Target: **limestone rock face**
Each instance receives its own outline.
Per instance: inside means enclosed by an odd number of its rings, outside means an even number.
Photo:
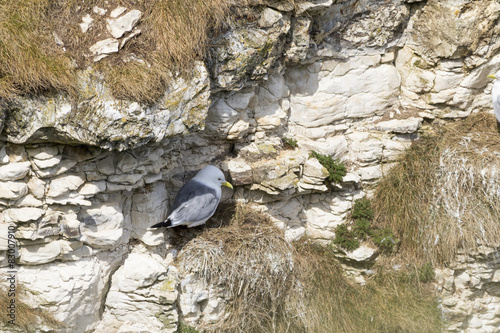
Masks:
[[[55,319],[65,323],[67,327],[63,332],[87,332],[94,329],[99,319],[99,310],[104,297],[104,289],[108,281],[111,272],[116,269],[126,249],[122,248],[109,253],[105,253],[92,257],[83,258],[79,260],[65,263],[58,262],[40,266],[20,266],[18,272],[19,281],[29,290],[33,293],[31,302],[38,303],[40,307],[48,310],[54,314]]]
[[[258,80],[263,78],[273,64],[279,57],[284,47],[284,38],[290,28],[290,19],[288,14],[282,14],[271,9],[264,9],[263,16],[261,12],[261,27],[238,26],[232,31],[223,35],[214,41],[214,45],[223,45],[214,47],[211,51],[211,56],[215,61],[211,67],[211,72],[215,85],[214,89],[235,90],[239,90],[248,79],[253,80]]]
[[[456,260],[451,267],[436,269],[436,275],[437,285],[439,286],[440,296],[442,300],[444,317],[450,323],[448,327],[453,331],[467,330],[468,331],[493,331],[497,330],[497,324],[499,316],[498,310],[500,273],[495,259],[497,249],[493,249],[484,247],[480,247],[476,253],[468,254],[461,253],[457,255]],[[470,307],[473,303],[479,312]],[[476,292],[478,296],[473,296]]]
[[[433,1],[428,2],[426,6],[415,16],[412,28],[409,34],[409,45],[415,48],[416,51],[430,58],[440,57],[441,58],[458,59],[475,53],[480,45],[482,39],[490,37],[493,29],[494,22],[500,15],[500,6],[497,2],[483,1],[476,2],[470,6],[457,8],[455,1]]]
[[[171,84],[160,102],[152,107],[128,101],[119,101],[113,98],[101,79],[89,71],[82,74],[79,82],[86,94],[80,97],[76,105],[66,96],[62,94],[29,98],[20,98],[8,104],[3,110],[7,115],[4,129],[8,140],[17,144],[39,142],[58,142],[93,145],[108,148],[124,149],[137,147],[151,141],[156,142],[165,138],[198,130],[203,128],[210,97],[208,72],[202,63],[198,63],[189,82],[180,77],[173,77]]]
[[[222,318],[224,306],[226,303],[223,297],[223,292],[203,283],[196,274],[189,274],[180,281],[180,288],[179,307],[182,312],[183,319],[189,323],[195,324],[196,322],[200,321],[206,324],[214,323]]]
[[[156,254],[156,258],[146,253],[132,252],[113,276],[110,289],[106,300],[105,309],[102,320],[97,330],[108,330],[112,328],[122,332],[137,330],[147,330],[151,332],[176,332],[177,311],[174,306],[177,298],[177,273],[175,267],[168,268],[162,264],[161,257]]]
[[[384,121],[376,124],[375,127],[377,130],[395,133],[405,134],[414,133],[419,129],[422,123],[422,118],[417,118],[411,117],[403,120],[399,120],[393,119],[395,120]]]
[[[178,189],[202,167],[211,163],[221,168],[235,190],[223,189],[221,202],[250,202],[269,215],[290,242],[306,236],[328,245],[335,236],[336,227],[346,222],[356,200],[372,194],[370,189],[430,124],[458,120],[476,112],[491,112],[490,83],[486,77],[500,68],[499,4],[495,1],[439,1],[435,0],[349,1],[311,0],[289,1],[251,0],[251,7],[234,9],[239,14],[210,41],[206,62],[199,62],[189,77],[172,73],[163,98],[152,106],[113,98],[101,75],[91,69],[79,70],[80,95],[75,100],[63,93],[37,94],[0,102],[0,267],[7,267],[8,231],[15,227],[16,247],[15,253],[19,279],[31,293],[29,304],[49,311],[67,325],[61,332],[175,332],[179,319],[194,325],[215,323],[223,317],[228,298],[222,289],[203,282],[195,272],[183,273],[175,259],[184,238],[195,235],[173,229],[149,231],[149,227],[167,217]],[[496,331],[499,317],[500,274],[497,265],[498,249],[483,248],[475,255],[458,255],[456,262],[438,271],[438,284],[450,331]],[[91,34],[98,20],[109,25],[88,51],[93,60],[121,52],[130,37],[139,38],[145,13],[112,4],[105,8],[95,7],[82,17],[80,28]],[[313,150],[347,165],[347,173],[339,184],[330,184],[326,168],[310,154]],[[377,258],[377,250],[365,246],[343,257],[354,266],[371,265]]]

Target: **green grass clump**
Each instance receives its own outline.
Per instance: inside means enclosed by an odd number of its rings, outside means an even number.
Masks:
[[[371,205],[371,200],[365,197],[356,200],[352,210],[351,216],[353,223],[349,226],[342,224],[335,229],[335,237],[333,243],[348,251],[352,251],[356,249],[360,246],[360,242],[370,238],[381,251],[386,252],[391,252],[398,243],[391,229],[387,227],[383,228],[378,228],[372,225],[374,214]]]
[[[355,220],[361,219],[365,219],[370,221],[373,220],[374,215],[371,206],[371,200],[365,197],[355,201],[355,202],[352,213],[352,218]]]
[[[371,231],[370,235],[372,240],[378,248],[385,252],[391,252],[394,250],[395,246],[399,244],[399,243],[393,232],[389,227],[381,228],[382,229],[377,228]]]
[[[360,218],[353,221],[355,225],[354,230],[353,229],[355,235],[358,239],[363,240],[367,238],[371,233],[371,229],[370,231],[371,225],[370,220],[368,220],[364,218]]]
[[[334,159],[330,156],[321,154],[314,151],[311,151],[312,156],[316,158],[328,171],[329,175],[327,179],[332,183],[341,183],[343,178],[346,174],[346,170],[345,165],[341,163],[339,159]]]
[[[180,322],[178,327],[176,333],[199,333],[199,331],[195,328],[188,325],[184,323]]]
[[[358,248],[360,245],[356,232],[350,230],[345,224],[340,224],[342,225],[337,226],[335,230],[335,238],[333,241],[333,243],[348,251],[352,251]]]
[[[428,283],[434,281],[435,277],[435,272],[433,267],[431,263],[427,262],[417,269],[416,278],[419,281],[424,283]]]
[[[298,147],[298,143],[296,139],[284,137],[280,139],[282,140],[282,142],[285,147],[286,148],[293,149]]]

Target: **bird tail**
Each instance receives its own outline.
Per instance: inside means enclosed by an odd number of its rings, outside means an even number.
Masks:
[[[165,227],[172,227],[172,224],[170,219],[168,219],[164,221],[156,224],[150,227],[150,229],[153,229]]]

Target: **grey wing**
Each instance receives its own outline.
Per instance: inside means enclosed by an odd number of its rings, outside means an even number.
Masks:
[[[204,222],[213,215],[219,203],[219,199],[211,193],[205,193],[200,195],[194,196],[188,200],[181,203],[169,216],[172,226],[194,223],[195,225],[198,221],[199,225]]]

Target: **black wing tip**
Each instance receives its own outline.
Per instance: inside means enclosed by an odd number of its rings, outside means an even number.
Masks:
[[[155,229],[165,227],[170,227],[172,226],[171,221],[172,220],[168,219],[164,221],[156,224],[150,227],[150,228]]]

